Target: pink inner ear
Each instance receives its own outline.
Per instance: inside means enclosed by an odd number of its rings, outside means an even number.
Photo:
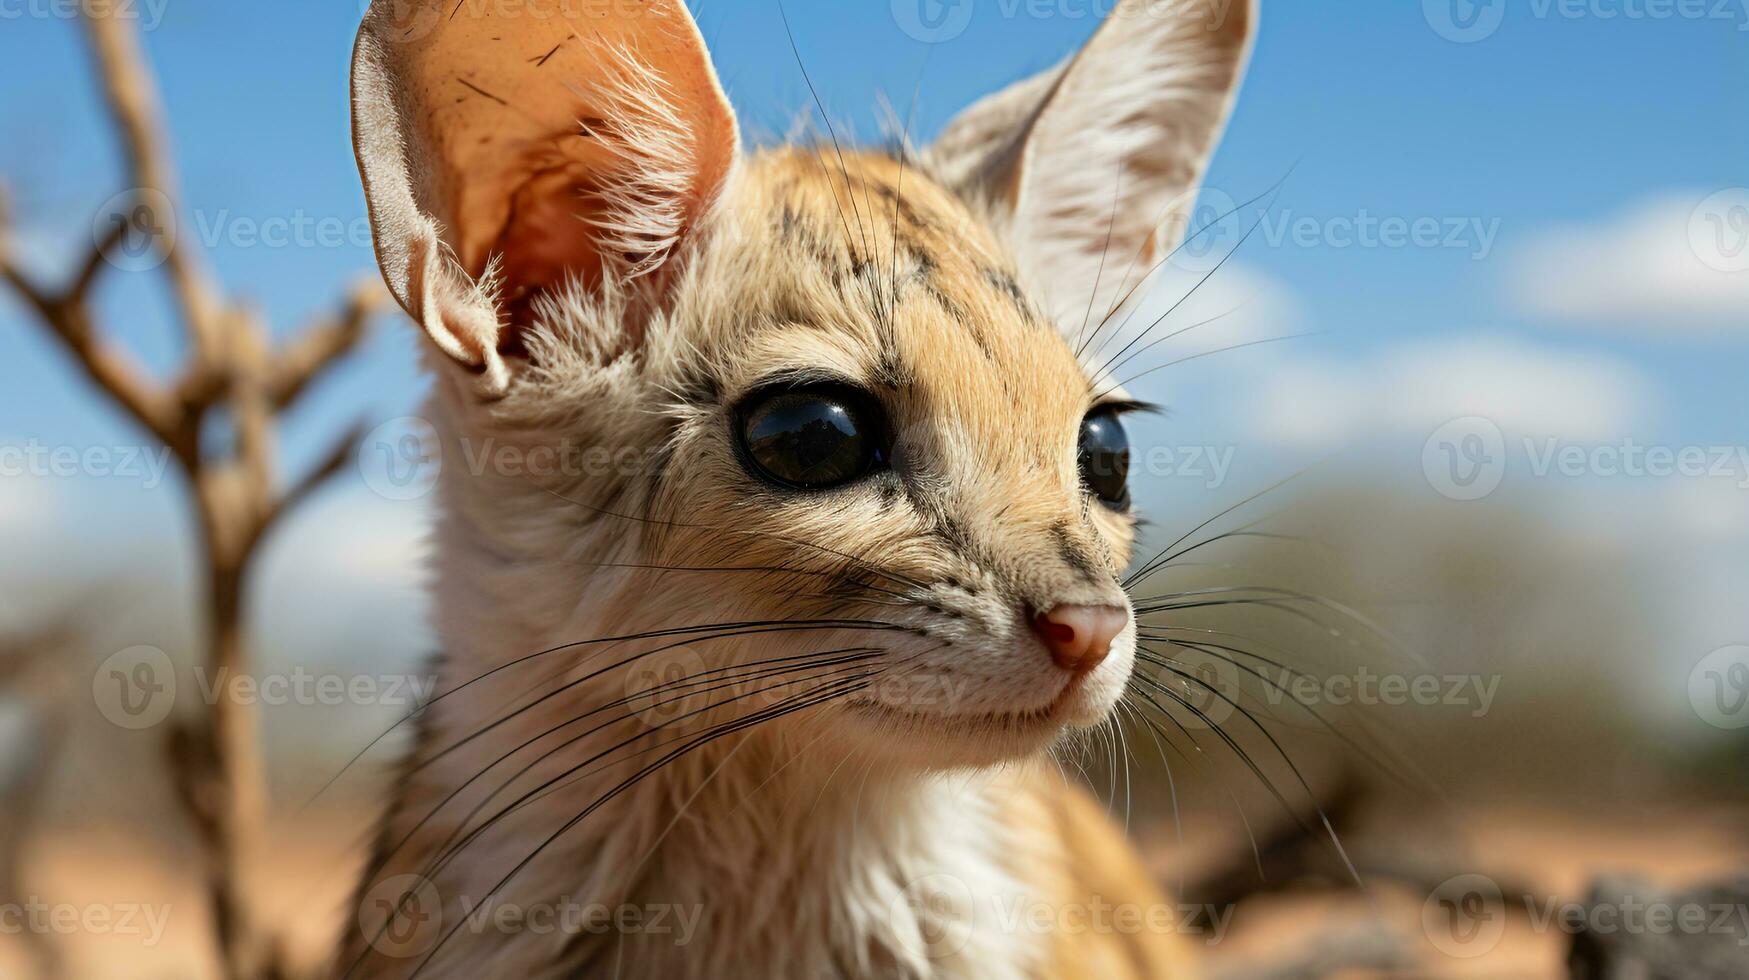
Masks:
[[[561,167],[535,174],[513,193],[505,229],[491,251],[502,257],[503,290],[501,299],[513,327],[526,325],[527,306],[538,293],[558,286],[573,275],[590,287],[600,282],[603,264],[589,222],[589,200],[583,178],[573,167]]]

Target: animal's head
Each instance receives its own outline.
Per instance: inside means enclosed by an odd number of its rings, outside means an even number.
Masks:
[[[451,468],[447,505],[473,560],[522,576],[523,586],[488,601],[521,606],[555,643],[586,621],[598,634],[735,622],[827,623],[692,647],[709,670],[814,657],[812,681],[839,684],[833,724],[932,763],[984,763],[1039,749],[1067,728],[1102,722],[1130,677],[1135,621],[1119,580],[1134,540],[1121,416],[1134,405],[1077,357],[1077,345],[1171,245],[1158,230],[1168,206],[1193,194],[1236,87],[1255,17],[1246,0],[1124,0],[1074,60],[974,105],[923,154],[857,152],[828,143],[747,153],[696,28],[680,0],[499,10],[427,2],[373,5],[361,34],[354,75],[356,140],[386,282],[431,340],[451,457],[484,464]]]

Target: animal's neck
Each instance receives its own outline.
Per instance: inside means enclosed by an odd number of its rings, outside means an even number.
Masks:
[[[419,758],[474,738],[422,770],[401,802],[390,832],[400,833],[481,772],[423,828],[416,858],[429,862],[457,839],[468,842],[433,880],[457,916],[488,907],[540,908],[554,903],[584,929],[562,939],[509,935],[500,945],[469,935],[496,972],[542,977],[615,962],[621,977],[746,975],[779,976],[866,975],[933,977],[967,975],[1021,975],[1031,954],[1006,937],[964,937],[944,952],[931,915],[971,894],[1017,894],[1001,859],[1006,847],[988,776],[928,776],[875,763],[833,739],[828,719],[806,713],[707,740],[664,734],[663,724],[695,703],[664,707],[626,699],[636,656],[652,646],[612,643],[529,657],[562,644],[676,625],[672,611],[645,608],[619,575],[580,568],[578,563],[624,561],[607,526],[588,556],[544,554],[494,527],[496,502],[467,496],[452,485],[439,530],[435,606],[446,649],[445,697],[434,707]],[[685,622],[723,622],[735,615],[697,609]],[[600,931],[603,909],[633,927]],[[470,837],[485,815],[508,811],[489,831]]]

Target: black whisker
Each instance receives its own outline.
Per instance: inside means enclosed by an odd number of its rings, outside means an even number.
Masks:
[[[844,180],[846,195],[850,199],[852,210],[857,219],[858,227],[862,240],[864,254],[872,257],[873,251],[868,239],[861,211],[858,207],[842,149],[829,115],[807,70],[787,16],[787,10],[781,0],[777,4],[792,53],[830,137]]]
[[[1142,378],[1157,372],[1207,357],[1259,346],[1308,338],[1322,335],[1323,331],[1309,331],[1296,334],[1277,336],[1235,344],[1186,356],[1148,369],[1114,384],[1095,395],[1093,401],[1098,401],[1117,391],[1126,389]]]
[[[1109,308],[1100,321],[1100,329],[1134,297],[1135,293],[1157,272],[1183,250],[1209,230],[1228,218],[1266,198],[1273,199],[1298,166],[1297,160],[1277,181],[1258,195],[1223,212],[1204,225],[1188,233],[1156,263],[1122,293],[1121,297]],[[1152,243],[1146,236],[1137,246],[1120,284],[1127,283],[1136,263]],[[1166,202],[1151,227],[1160,228],[1177,199]],[[1119,335],[1137,310],[1132,307],[1130,312],[1114,331]]]
[[[476,781],[523,750],[547,737],[606,711],[641,701],[664,689],[704,685],[704,690],[689,690],[664,700],[655,700],[643,710],[658,708],[694,697],[710,695],[742,683],[815,668],[865,662],[879,655],[873,648],[847,648],[840,650],[778,658],[709,670],[611,701],[551,727],[527,739],[489,763],[452,790],[409,830],[394,847],[386,849],[378,858],[376,871],[385,865],[445,807]],[[634,717],[636,713],[612,718],[568,739],[530,762],[508,778],[457,824],[458,833],[501,791],[511,785],[541,762],[573,744]],[[746,670],[767,665],[804,660],[801,664],[745,674],[728,674],[712,680],[700,681],[699,677],[737,669]],[[445,841],[438,849],[448,848],[450,841]],[[730,702],[720,702],[710,707],[718,707]]]
[[[308,808],[378,744],[403,724],[419,716],[436,704],[500,673],[543,657],[577,648],[641,640],[717,633],[701,637],[700,641],[733,638],[744,634],[742,630],[757,632],[781,632],[786,624],[797,629],[865,629],[881,631],[906,631],[907,628],[877,621],[859,620],[766,620],[725,623],[702,626],[668,628],[560,644],[512,660],[488,670],[416,707],[373,738],[331,777],[300,810]],[[691,641],[681,641],[663,650]],[[643,655],[662,652],[656,649]]]
[[[488,901],[560,837],[590,815],[640,781],[673,761],[726,735],[777,719],[836,699],[866,688],[868,684],[865,677],[835,681],[825,693],[814,692],[798,703],[764,710],[744,719],[722,726],[677,749],[624,780],[569,819],[507,873],[485,894],[482,901]],[[460,921],[449,927],[412,973],[415,978],[466,922]]]
[[[1271,196],[1270,200],[1260,212],[1258,216],[1230,249],[1178,299],[1145,330],[1140,334],[1144,337],[1168,318],[1186,302],[1226,264],[1248,240],[1261,225],[1264,218],[1273,206],[1275,197]],[[1127,316],[1114,333],[1119,336],[1131,317]],[[1096,357],[1109,339],[1100,343],[1093,353]],[[1281,185],[1279,181],[1275,188],[1278,192]]]
[[[1249,710],[1214,685],[1190,672],[1178,668],[1168,661],[1148,658],[1147,661],[1201,687],[1239,712],[1269,743],[1307,795],[1337,854],[1343,862],[1356,884],[1364,888],[1364,883],[1342,846],[1339,837],[1311,787],[1278,740]],[[1185,698],[1175,698],[1182,705],[1210,724],[1216,733],[1253,773],[1302,828],[1311,835],[1311,828],[1306,826],[1296,811],[1251,758],[1225,730],[1209,721],[1207,715]],[[1137,675],[1146,683],[1152,684],[1165,693],[1171,690],[1142,675]]]
[[[1121,191],[1124,161],[1120,156],[1114,187],[1113,201],[1108,221],[1108,226],[1102,248],[1094,282],[1089,297],[1083,320],[1077,330],[1075,354],[1078,359],[1081,355],[1086,341],[1081,340],[1091,317],[1091,313],[1097,298],[1115,225],[1115,220],[1121,198]],[[1099,333],[1096,327],[1095,334]]]

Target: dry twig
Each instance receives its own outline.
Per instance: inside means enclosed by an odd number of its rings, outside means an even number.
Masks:
[[[382,300],[375,284],[356,288],[338,313],[276,351],[263,319],[221,292],[195,252],[163,230],[176,228],[178,191],[165,142],[156,87],[132,25],[108,2],[86,0],[84,21],[105,103],[121,143],[133,189],[122,196],[114,222],[59,287],[39,283],[23,269],[10,236],[4,201],[0,199],[0,276],[70,356],[86,378],[153,438],[169,448],[190,489],[204,556],[205,667],[214,678],[246,674],[243,603],[247,574],[261,541],[282,516],[342,467],[357,439],[356,429],[335,440],[308,474],[282,489],[276,470],[276,420],[328,370],[354,350]],[[264,770],[253,713],[228,690],[221,690],[205,716],[184,721],[172,736],[169,755],[179,793],[207,857],[206,876],[216,938],[229,977],[253,979],[274,973],[274,943],[249,917],[239,886],[252,832],[262,824],[265,805]],[[93,313],[93,294],[117,249],[144,234],[175,297],[187,340],[187,360],[172,380],[153,379],[100,330]],[[233,427],[230,447],[203,446],[202,429],[220,417]]]

